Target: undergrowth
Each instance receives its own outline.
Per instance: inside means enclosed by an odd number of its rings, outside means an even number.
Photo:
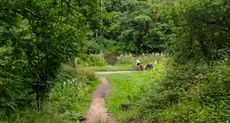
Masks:
[[[91,94],[99,82],[96,78],[94,71],[88,68],[88,69],[77,68],[73,68],[69,65],[63,65],[62,69],[53,83],[56,83],[52,88],[43,105],[43,110],[37,110],[36,106],[36,102],[32,102],[26,107],[22,109],[20,108],[16,109],[15,112],[8,116],[4,115],[5,114],[0,114],[0,122],[6,122],[12,123],[10,122],[23,123],[49,123],[76,122],[80,122],[80,120],[84,120],[84,117],[88,108],[89,108],[91,101]]]
[[[227,63],[223,62],[217,62],[211,65],[203,63],[195,64],[197,63],[188,63],[185,65],[175,65],[177,64],[167,66],[167,73],[162,81],[159,81],[159,87],[153,86],[147,91],[140,96],[142,97],[136,104],[138,109],[138,113],[139,121],[144,122],[167,122],[171,123],[178,122],[178,123],[185,122],[207,122],[211,123],[222,122],[229,122],[230,116],[230,104],[229,102],[230,98],[229,96],[230,80],[229,76],[230,70]]]
[[[84,66],[103,66],[107,65],[107,61],[105,60],[104,55],[103,53],[98,53],[100,54],[87,54],[87,55],[85,54],[80,57],[79,56],[76,60],[77,64]]]

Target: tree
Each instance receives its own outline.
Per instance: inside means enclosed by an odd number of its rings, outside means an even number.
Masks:
[[[137,53],[146,52],[163,52],[167,48],[167,44],[168,40],[171,40],[173,32],[172,31],[173,24],[172,23],[172,18],[170,14],[171,8],[170,9],[171,3],[167,1],[152,1],[128,0],[123,1],[111,1],[110,5],[109,2],[105,5],[108,12],[109,17],[109,22],[107,26],[106,38],[112,39],[117,41],[122,50],[129,52]]]
[[[84,46],[84,42],[87,38],[89,29],[87,26],[87,17],[82,9],[89,4],[93,7],[92,2],[88,3],[76,2],[69,0],[48,0],[44,1],[30,0],[23,1],[19,0],[12,1],[4,0],[0,4],[0,45],[0,53],[1,57],[0,68],[1,93],[6,95],[1,96],[0,102],[1,102],[0,106],[9,109],[13,109],[21,104],[20,98],[16,95],[12,93],[17,91],[24,94],[23,100],[30,100],[27,95],[35,92],[37,96],[36,97],[38,108],[41,108],[45,96],[52,84],[52,80],[56,77],[58,71],[61,65],[66,62],[73,59],[80,51],[81,53]],[[15,85],[12,88],[11,85]]]

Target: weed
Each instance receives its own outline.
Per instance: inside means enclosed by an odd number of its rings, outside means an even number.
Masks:
[[[66,122],[70,123],[74,122],[78,122],[83,119],[90,105],[91,101],[91,93],[95,90],[96,86],[100,82],[97,80],[95,80],[95,76],[93,71],[88,69],[74,68],[73,68],[68,65],[63,65],[62,68],[57,77],[58,78],[53,81],[55,81],[51,90],[43,106],[43,110],[37,111],[34,101],[32,106],[23,108],[24,109],[16,109],[16,111],[9,116],[5,116],[4,114],[0,114],[1,118],[0,122],[15,122],[32,123],[30,122],[39,123],[43,123],[41,122],[50,123],[61,123]],[[91,82],[87,85],[86,80],[90,80]]]

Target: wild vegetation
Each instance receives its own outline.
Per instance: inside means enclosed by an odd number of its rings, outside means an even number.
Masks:
[[[107,101],[109,109],[117,119],[127,123],[132,116],[132,121],[139,122],[230,122],[230,96],[230,74],[229,60],[230,48],[230,0],[224,0],[109,0],[96,0],[84,1],[62,0],[0,0],[0,122],[43,122],[42,118],[46,121],[53,122],[57,121],[70,122],[80,121],[88,108],[90,100],[90,94],[97,84],[94,70],[132,70],[135,66],[135,58],[140,59],[145,65],[150,62],[159,64],[154,71],[121,75],[109,75],[108,77],[115,89]],[[117,107],[126,102],[132,104],[130,110],[121,110]],[[126,98],[132,98],[124,101],[114,92],[118,91]],[[134,90],[129,87],[133,85],[138,89]],[[146,86],[149,86],[145,89],[139,89]],[[115,112],[121,112],[120,116]]]

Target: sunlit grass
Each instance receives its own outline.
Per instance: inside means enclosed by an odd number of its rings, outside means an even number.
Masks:
[[[130,100],[130,98],[132,99],[133,97],[139,95],[137,94],[141,92],[141,90],[149,86],[152,81],[151,80],[152,77],[151,76],[152,72],[141,72],[137,73],[133,73],[119,74],[108,75],[107,77],[110,82],[112,85],[112,90],[107,100],[107,105],[109,109],[110,112],[112,112],[115,118],[122,121],[128,117],[133,117],[134,114],[135,116],[135,110],[128,110],[126,111],[122,109],[121,104],[130,104],[132,100]]]
[[[113,65],[103,66],[92,66],[91,68],[95,70],[96,71],[129,71],[134,69],[135,65],[136,64],[131,65],[133,64],[118,64],[120,65],[115,65],[111,66]]]
[[[157,86],[157,84],[156,80],[160,79],[162,74],[161,73],[164,68],[162,64],[157,64],[155,70],[146,71],[142,72],[129,73],[121,74],[116,74],[106,75],[106,76],[111,84],[112,85],[112,89],[110,94],[106,101],[107,103],[108,109],[110,113],[112,113],[113,117],[121,122],[123,122],[134,119],[136,117],[137,111],[138,110],[135,110],[134,102],[137,98],[140,93],[149,88],[153,85]],[[129,109],[126,110],[122,108],[121,104],[128,104],[130,105]]]

